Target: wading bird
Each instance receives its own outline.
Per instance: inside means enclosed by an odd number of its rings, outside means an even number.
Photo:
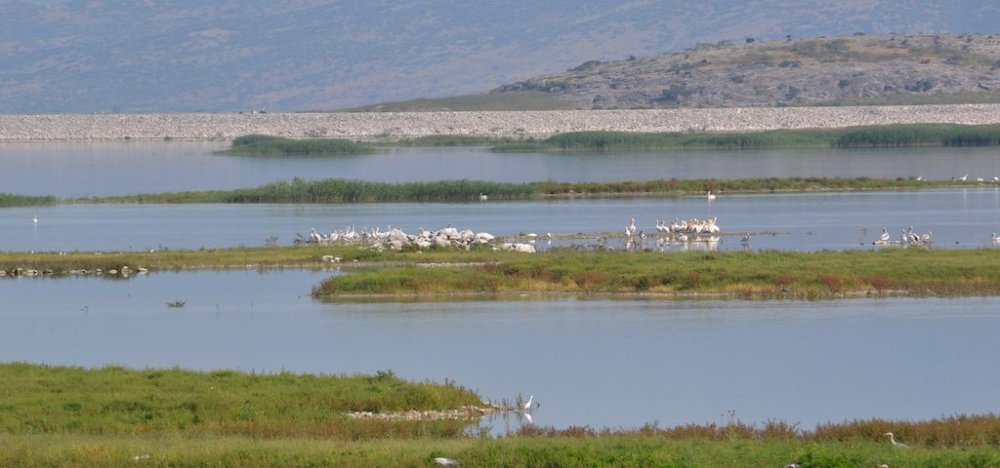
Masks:
[[[37,214],[35,214],[32,219],[33,224],[38,224],[38,219]]]
[[[706,194],[706,198],[710,201],[716,199],[716,195],[711,192],[711,190],[708,190]]]
[[[899,448],[905,448],[909,447],[905,444],[901,442],[896,441],[892,432],[887,432],[882,435],[887,436],[888,436],[892,445]]]
[[[889,241],[891,237],[886,227],[884,225],[883,228],[883,232],[880,236],[880,241],[885,242]]]
[[[533,402],[533,395],[531,395],[528,401],[521,404],[521,409],[524,411],[529,411],[532,409],[533,405],[536,405],[541,406],[536,403]]]

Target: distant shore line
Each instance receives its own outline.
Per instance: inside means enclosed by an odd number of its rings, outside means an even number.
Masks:
[[[441,135],[501,138],[546,138],[554,134],[585,131],[654,132],[693,132],[758,131],[782,129],[825,128],[912,123],[949,123],[975,125],[1000,123],[1000,104],[960,104],[950,105],[741,108],[663,109],[651,110],[482,111],[472,112],[320,113],[233,112],[227,113],[95,114],[50,114],[0,115],[0,143],[34,142],[169,141],[227,141],[246,134],[261,134],[294,138],[340,138],[368,142],[380,142]]]

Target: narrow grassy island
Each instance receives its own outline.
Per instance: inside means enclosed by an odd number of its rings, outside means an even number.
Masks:
[[[237,155],[330,155],[361,154],[375,152],[375,147],[366,144],[358,143],[343,139],[293,139],[264,135],[243,135],[234,139],[229,150],[221,151],[220,154]]]
[[[29,196],[6,193],[0,193],[0,208],[7,207],[34,206],[38,206],[55,205],[59,200],[53,196]]]
[[[938,250],[892,248],[878,251],[815,252],[811,253],[770,251],[758,252],[689,253],[621,252],[559,250],[533,255],[465,256],[466,266],[428,268],[402,264],[398,266],[361,271],[328,279],[313,290],[316,297],[333,299],[363,296],[390,296],[406,298],[438,298],[458,295],[549,294],[575,294],[650,295],[668,298],[818,299],[865,296],[991,296],[1000,294],[1000,252],[994,249]]]
[[[224,191],[173,192],[70,199],[65,203],[354,203],[452,201],[480,201],[485,194],[492,201],[555,198],[609,197],[675,197],[704,194],[707,189],[719,194],[798,192],[908,190],[996,185],[997,181],[923,180],[913,177],[895,179],[820,177],[794,177],[788,178],[710,179],[683,179],[606,182],[564,182],[550,181],[511,183],[471,180],[454,180],[390,183],[340,179],[306,180],[299,178],[271,183],[256,187]]]
[[[620,152],[683,149],[752,149],[775,148],[866,148],[960,146],[1000,146],[1000,125],[918,124],[896,124],[832,129],[804,129],[749,132],[676,132],[654,133],[600,131],[574,132],[559,134],[540,140],[535,140],[495,145],[492,150],[500,152],[537,152],[554,151],[605,152],[612,151]]]
[[[290,374],[250,374],[226,370],[195,372],[178,369],[133,370],[117,367],[89,369],[0,362],[0,466],[72,466],[76,467],[139,466],[200,467],[326,466],[435,467],[438,457],[456,461],[462,467],[495,467],[714,466],[771,467],[797,463],[802,467],[931,466],[1000,466],[1000,418],[995,415],[959,415],[922,422],[871,420],[824,424],[807,431],[777,420],[757,426],[740,422],[694,424],[665,428],[652,423],[633,429],[552,428],[529,426],[500,438],[466,430],[476,417],[452,417],[444,410],[482,405],[477,395],[453,384],[407,383],[385,370],[369,376],[331,376]],[[904,450],[893,446],[883,434],[890,430],[910,447]],[[412,409],[421,417],[372,417],[367,414],[392,415]]]

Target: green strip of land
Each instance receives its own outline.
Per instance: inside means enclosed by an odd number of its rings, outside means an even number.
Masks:
[[[0,208],[9,207],[38,206],[43,206],[54,205],[58,203],[58,198],[51,196],[29,196],[6,193],[0,193]]]
[[[313,291],[320,298],[347,298],[359,296],[442,297],[465,294],[483,295],[536,293],[656,295],[671,298],[818,299],[861,296],[992,296],[1000,294],[1000,249],[939,250],[919,248],[889,248],[877,251],[801,252],[766,251],[760,252],[683,253],[579,251],[567,249],[556,249],[539,254],[505,255],[488,260],[484,255],[470,256],[469,261],[486,261],[481,265],[470,267],[436,267],[402,266],[361,271],[328,279]]]
[[[434,466],[435,456],[457,460],[462,467],[603,466],[654,466],[773,467],[795,462],[803,467],[914,466],[1000,466],[1000,417],[993,415],[960,415],[919,422],[872,419],[820,425],[809,431],[778,421],[757,425],[743,423],[731,415],[729,421],[662,428],[654,424],[631,429],[601,430],[578,426],[562,430],[530,426],[506,437],[496,438],[461,431],[469,420],[426,420],[410,421],[350,418],[347,412],[368,409],[381,413],[408,408],[438,409],[480,403],[477,396],[453,384],[406,383],[385,370],[371,376],[326,376],[291,374],[252,374],[230,371],[194,372],[177,369],[132,370],[116,367],[89,369],[9,363],[0,365],[0,466],[62,466],[95,467],[117,466],[226,467],[265,466]],[[894,448],[882,434],[891,431],[911,448]]]
[[[337,179],[309,181],[298,178],[288,182],[276,182],[253,188],[224,191],[194,191],[83,198],[64,200],[64,203],[351,203],[455,201],[479,201],[484,194],[490,200],[529,200],[533,199],[624,196],[635,197],[678,197],[704,193],[708,190],[720,195],[732,194],[843,191],[917,190],[963,187],[997,186],[995,181],[953,180],[924,181],[913,177],[891,179],[819,177],[789,178],[653,180],[649,181],[579,182],[575,183],[550,181],[511,183],[467,180],[450,180],[430,182],[387,183]]]
[[[493,151],[506,152],[611,152],[693,149],[708,149],[845,148],[939,147],[980,146],[1000,146],[1000,125],[918,124],[896,124],[832,129],[800,129],[751,132],[676,132],[649,133],[600,131],[572,132],[554,135],[545,139],[499,144],[493,147]]]
[[[373,146],[344,139],[326,139],[322,138],[308,139],[293,139],[273,136],[252,134],[238,137],[231,142],[230,149],[219,152],[220,154],[237,155],[339,155],[372,153],[377,149]]]
[[[816,299],[863,296],[1000,296],[1000,249],[885,248],[871,251],[811,252],[764,251],[760,252],[672,253],[553,249],[532,255],[481,248],[469,251],[437,248],[396,252],[349,246],[309,246],[295,247],[142,252],[68,253],[0,253],[0,270],[11,271],[15,269],[49,271],[55,276],[69,274],[73,271],[115,270],[145,268],[152,271],[188,268],[267,268],[332,266],[325,258],[340,258],[339,267],[352,269],[351,273],[329,279],[314,289],[315,296],[326,299],[425,298],[437,299],[464,295],[543,294],[568,294],[651,295],[670,298]],[[420,266],[434,263],[435,268]]]

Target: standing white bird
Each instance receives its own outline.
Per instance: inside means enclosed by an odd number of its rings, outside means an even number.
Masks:
[[[33,224],[38,224],[38,219],[37,214],[34,214],[32,220]]]
[[[958,179],[961,181],[967,181],[968,177],[968,175],[967,173],[965,174]]]
[[[488,195],[481,193],[479,195],[479,200],[482,201],[487,201],[488,199]]]
[[[880,241],[885,242],[889,241],[891,237],[886,227],[884,225],[883,228],[883,232],[880,236]]]
[[[1000,244],[1000,236],[998,236],[998,234],[994,232],[991,236],[991,239],[994,244]]]
[[[905,448],[909,447],[905,444],[901,442],[896,441],[892,432],[887,432],[882,435],[887,436],[888,436],[892,445],[899,448]]]
[[[708,190],[706,194],[706,196],[707,200],[711,201],[716,199],[716,195],[711,192],[711,190]]]
[[[529,396],[529,400],[521,404],[521,409],[524,411],[530,411],[535,404],[533,401],[533,395]]]

